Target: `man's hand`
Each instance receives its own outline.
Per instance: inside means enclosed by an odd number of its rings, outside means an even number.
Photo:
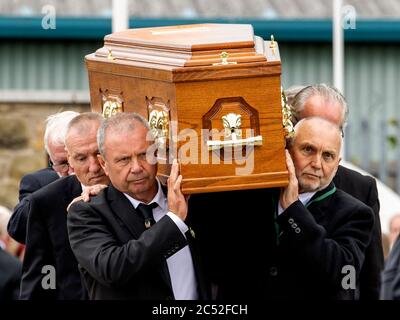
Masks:
[[[179,174],[179,165],[176,159],[175,159],[172,165],[171,171],[170,175],[168,179],[168,203],[169,211],[175,214],[183,221],[185,221],[187,214],[188,208],[187,204],[187,200],[181,191],[181,187],[182,175]]]
[[[101,184],[97,184],[95,185],[86,187],[85,189],[81,194],[81,196],[77,197],[71,201],[72,202],[68,205],[67,210],[67,212],[72,204],[81,200],[88,202],[90,201],[90,196],[94,196],[98,194],[101,190],[107,187],[107,185]]]
[[[85,187],[85,189],[82,193],[81,195],[83,201],[88,202],[90,201],[90,196],[94,196],[100,193],[100,191],[107,187],[107,185],[101,184],[96,184],[96,185]]]
[[[298,200],[298,181],[296,177],[294,164],[288,151],[289,150],[285,150],[286,156],[286,163],[289,174],[289,183],[287,187],[281,189],[280,198],[280,203],[282,207],[284,210],[288,207],[294,202]]]

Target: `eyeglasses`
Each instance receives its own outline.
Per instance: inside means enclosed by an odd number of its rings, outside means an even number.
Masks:
[[[49,166],[51,166],[55,171],[60,172],[67,172],[69,169],[69,163],[66,161],[58,164],[54,164],[50,159],[49,161]]]

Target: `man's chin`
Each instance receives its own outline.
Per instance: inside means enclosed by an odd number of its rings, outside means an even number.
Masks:
[[[134,185],[138,185],[136,186],[143,185],[147,184],[147,183],[149,179],[147,178],[143,178],[141,179],[137,179],[129,181],[129,184]]]
[[[90,185],[103,184],[108,184],[108,181],[107,176],[104,175],[95,177],[89,179]]]
[[[146,194],[148,191],[149,190],[146,185],[130,185],[127,193],[131,195],[132,195],[133,198],[140,200],[141,195]]]
[[[299,189],[300,193],[314,192],[319,190],[320,189],[320,185],[318,184],[307,184],[299,183]]]

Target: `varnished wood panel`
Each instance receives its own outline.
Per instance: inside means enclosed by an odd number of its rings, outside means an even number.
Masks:
[[[231,164],[223,161],[219,164],[201,164],[202,160],[199,156],[199,163],[188,163],[181,166],[183,177],[190,177],[192,181],[183,180],[183,189],[187,192],[193,192],[193,190],[204,190],[204,180],[200,183],[201,179],[209,178],[210,188],[217,190],[227,189],[227,184],[240,185],[239,181],[247,181],[246,183],[254,184],[254,187],[286,185],[288,181],[286,170],[284,148],[284,133],[282,127],[280,88],[280,80],[278,76],[255,78],[178,83],[177,88],[177,98],[179,125],[179,130],[194,129],[200,137],[203,126],[202,118],[213,106],[217,99],[240,96],[253,108],[259,111],[259,132],[263,139],[263,144],[259,146],[254,146],[243,165],[236,163],[234,159]],[[203,140],[199,138],[191,148],[206,151]],[[250,169],[252,160],[255,168],[245,175],[237,175],[237,170],[243,171],[247,164]],[[209,151],[208,159],[213,159],[213,151]],[[282,172],[279,176],[274,175],[275,172]],[[200,179],[197,184],[193,179]],[[185,140],[182,144],[188,144]]]

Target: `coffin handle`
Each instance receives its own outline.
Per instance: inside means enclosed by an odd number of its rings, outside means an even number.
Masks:
[[[207,141],[208,150],[217,150],[225,147],[229,147],[250,146],[259,146],[263,144],[263,140],[261,135],[244,139],[228,140],[211,140]]]

